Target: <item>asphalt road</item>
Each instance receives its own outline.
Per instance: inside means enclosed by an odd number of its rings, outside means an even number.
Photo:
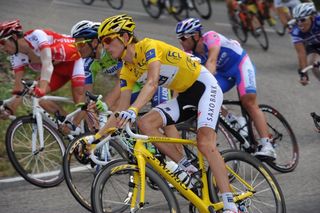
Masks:
[[[311,84],[303,88],[298,82],[297,65],[296,56],[288,35],[280,37],[270,30],[268,34],[270,42],[270,48],[266,53],[261,49],[253,38],[249,38],[248,43],[244,45],[255,64],[257,69],[257,79],[259,102],[272,105],[284,115],[292,126],[300,145],[300,163],[294,172],[287,174],[280,174],[273,171],[282,187],[286,201],[288,213],[313,212],[320,212],[320,154],[319,134],[314,132],[310,112],[316,111],[320,113],[319,109],[320,99],[319,95],[320,83],[311,75]],[[106,3],[98,0],[91,6],[85,6],[78,0],[70,0],[66,1],[58,0],[51,1],[47,0],[0,0],[0,21],[19,18],[25,29],[40,28],[50,28],[62,33],[69,33],[71,28],[77,21],[85,19],[101,21],[106,17],[120,13],[127,13],[135,18],[137,25],[136,31],[139,38],[148,37],[160,39],[177,46],[179,45],[174,32],[176,21],[172,18],[166,15],[157,20],[153,20],[145,13],[139,0],[125,0],[124,10],[116,11],[108,7]],[[79,213],[88,212],[75,201],[64,183],[57,187],[49,189],[41,189],[31,185],[24,181],[6,183],[0,180],[0,212],[19,213],[68,213],[75,212]],[[202,21],[206,30],[215,30],[231,38],[235,38],[229,26],[224,3],[218,2],[212,2],[213,10],[213,17],[207,21]],[[236,97],[235,89],[226,94],[227,98]]]

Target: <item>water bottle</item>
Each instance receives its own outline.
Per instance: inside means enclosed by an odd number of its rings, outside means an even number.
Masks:
[[[178,178],[189,188],[193,188],[194,184],[194,182],[191,177],[187,172],[180,168],[178,164],[173,161],[167,161],[166,164],[166,168],[172,172],[173,174],[177,174]]]

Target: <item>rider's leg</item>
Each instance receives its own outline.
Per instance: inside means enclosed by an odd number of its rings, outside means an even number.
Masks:
[[[165,135],[160,132],[159,129],[163,127],[163,121],[161,116],[158,111],[152,110],[151,110],[137,121],[138,123],[139,130],[144,134],[151,136],[156,136],[165,137]],[[160,152],[161,152],[167,156],[171,159],[176,162],[179,162],[183,157],[183,155],[175,144],[163,143],[155,143],[154,145],[158,148]]]
[[[164,132],[165,136],[175,138],[179,138],[181,137],[175,125],[171,125],[163,127]],[[177,151],[178,149],[181,154],[185,153],[184,152],[183,147],[181,144],[175,144]]]
[[[217,137],[216,133],[212,128],[206,127],[202,127],[198,129],[197,140],[197,145],[200,152],[204,155],[208,162],[215,178],[217,182],[217,185],[222,195],[224,203],[224,209],[237,210],[237,208],[233,202],[233,196],[230,189],[229,185],[229,181],[225,164],[223,159],[221,156],[219,151],[216,146],[216,137]],[[232,201],[230,203],[230,197]]]

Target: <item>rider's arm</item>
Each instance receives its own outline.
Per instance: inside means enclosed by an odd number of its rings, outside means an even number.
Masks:
[[[302,69],[306,67],[307,65],[307,56],[305,48],[303,43],[301,42],[297,43],[294,44],[294,45],[297,55],[299,64],[299,68]]]
[[[213,46],[209,49],[208,54],[208,59],[205,64],[205,66],[212,74],[216,74],[216,66],[218,55],[220,50],[220,46]]]
[[[48,47],[44,48],[40,51],[40,57],[42,66],[41,70],[41,74],[39,86],[40,88],[43,92],[47,92],[49,88],[49,84],[53,71],[54,68],[52,62],[52,58],[51,49]]]
[[[151,100],[153,96],[157,89],[158,85],[159,78],[160,74],[160,69],[161,65],[160,61],[154,61],[149,64],[148,63],[148,68],[147,79],[145,84],[141,90],[137,98],[133,104],[132,103],[132,107],[136,108],[138,112],[145,104],[146,104]]]

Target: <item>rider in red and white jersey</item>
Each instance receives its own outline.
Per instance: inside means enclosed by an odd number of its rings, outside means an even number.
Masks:
[[[51,31],[38,29],[27,31],[24,35],[19,20],[15,20],[13,21],[0,23],[0,46],[10,57],[11,64],[15,75],[15,83],[13,91],[14,94],[22,90],[22,86],[21,81],[25,72],[25,68],[28,67],[32,70],[40,73],[40,78],[37,86],[34,90],[34,96],[41,97],[48,93],[54,91],[60,88],[71,79],[73,100],[77,104],[84,102],[84,83],[85,79],[83,62],[77,49],[74,45],[74,39],[68,36]],[[19,104],[18,98],[9,108],[13,113]]]

